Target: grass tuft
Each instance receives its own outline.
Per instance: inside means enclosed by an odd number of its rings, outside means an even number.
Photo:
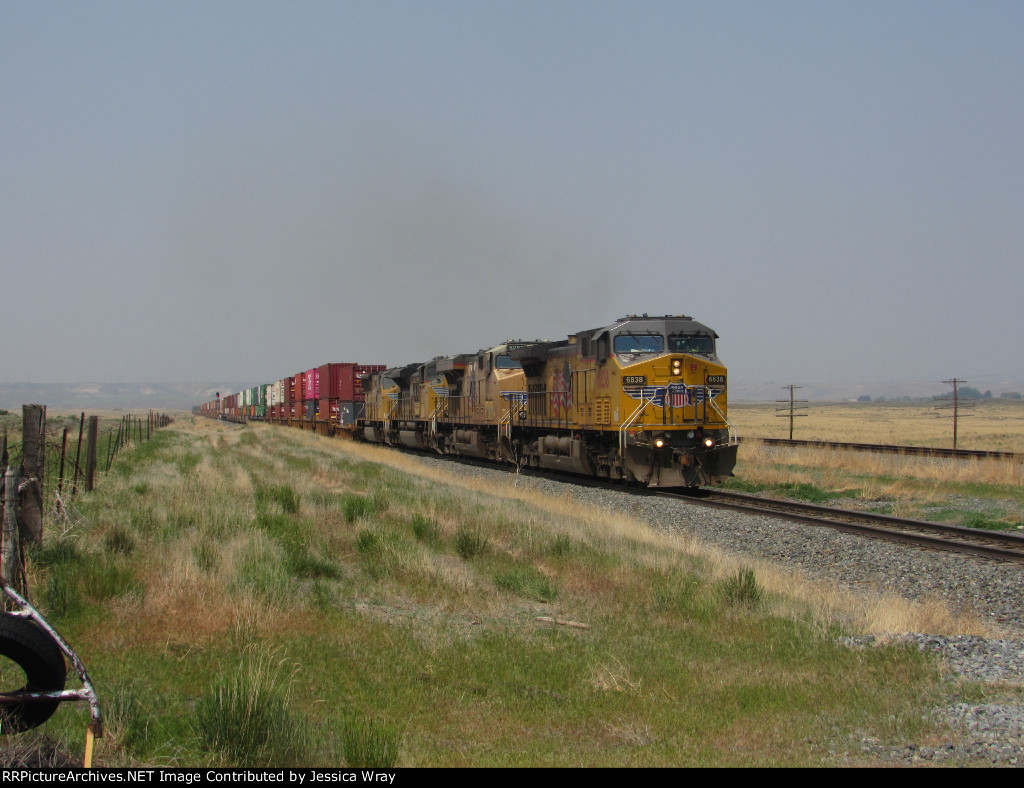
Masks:
[[[300,507],[300,497],[290,485],[271,486],[257,485],[254,490],[254,495],[257,508],[265,509],[270,504],[277,504],[285,514],[298,514]]]
[[[293,712],[287,694],[288,676],[282,676],[282,663],[273,664],[268,655],[241,664],[235,675],[223,676],[199,699],[195,709],[194,734],[202,745],[218,753],[227,765],[259,767],[299,765],[306,762],[312,750],[312,730],[305,719]]]
[[[360,518],[372,515],[378,510],[375,499],[371,499],[364,496],[349,493],[341,497],[340,504],[340,509],[347,523],[351,523]]]
[[[495,585],[499,588],[510,591],[522,597],[543,602],[549,602],[554,600],[558,594],[557,584],[534,567],[530,566],[517,566],[498,573],[495,577]]]
[[[440,535],[440,531],[436,522],[418,513],[414,513],[410,521],[411,529],[416,539],[422,542],[432,543],[438,541]]]
[[[135,540],[124,526],[119,524],[114,524],[104,535],[104,543],[108,552],[127,555],[131,553],[135,547]]]
[[[753,569],[740,567],[734,575],[726,579],[721,585],[723,596],[728,605],[735,606],[757,607],[763,599],[763,591],[757,580]]]
[[[487,551],[489,544],[488,539],[479,527],[460,526],[457,530],[454,537],[454,546],[459,556],[467,560],[483,554]]]
[[[400,734],[394,727],[368,717],[364,718],[352,715],[344,719],[342,725],[342,749],[346,764],[349,768],[392,768],[397,765]]]

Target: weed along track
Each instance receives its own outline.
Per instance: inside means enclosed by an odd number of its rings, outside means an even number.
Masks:
[[[1009,562],[1024,563],[1024,536],[1018,533],[986,531],[958,526],[796,502],[775,500],[741,493],[705,490],[696,494],[663,492],[656,493],[663,496],[682,498],[695,503],[738,511],[784,518],[792,521],[832,528],[846,532],[918,546],[967,554]]]

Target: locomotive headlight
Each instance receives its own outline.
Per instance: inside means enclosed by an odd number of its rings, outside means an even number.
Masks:
[[[682,374],[682,362],[679,358],[672,361],[672,375],[678,376]]]
[[[654,446],[659,449],[664,447],[666,441],[662,438],[656,438],[654,441]]]
[[[706,448],[712,448],[714,444],[714,439],[709,437],[704,439],[704,444]]]

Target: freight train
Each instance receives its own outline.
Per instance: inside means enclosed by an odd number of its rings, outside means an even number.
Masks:
[[[727,371],[717,354],[717,334],[707,326],[683,315],[629,315],[609,325],[578,332],[560,341],[512,341],[470,354],[437,357],[428,362],[390,368],[349,364],[328,365],[238,394],[229,404],[222,398],[197,408],[197,412],[229,419],[262,418],[375,443],[510,463],[518,467],[559,470],[653,487],[688,487],[719,484],[732,475],[738,444],[727,415]]]

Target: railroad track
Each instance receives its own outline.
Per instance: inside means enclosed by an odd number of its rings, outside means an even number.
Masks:
[[[897,445],[789,439],[763,438],[747,438],[748,441],[756,440],[768,445],[816,448],[832,448],[853,451],[900,454],[918,456],[965,459],[998,459],[1024,462],[1024,454],[1012,452],[958,449]]]
[[[568,473],[522,469],[523,474],[585,486],[606,488],[639,495],[652,495],[753,514],[765,515],[834,529],[849,533],[923,547],[974,555],[1007,562],[1024,563],[1024,533],[989,531],[933,522],[907,519],[872,513],[825,507],[792,501],[772,499],[740,493],[703,488],[691,491],[626,488],[620,483]],[[509,468],[508,465],[466,457],[448,457],[449,461],[462,465],[489,468]],[[426,456],[435,457],[433,452],[420,452]]]
[[[933,522],[907,519],[872,513],[830,508],[798,502],[770,499],[746,494],[713,490],[702,490],[693,492],[651,491],[657,495],[677,498],[700,504],[742,512],[776,517],[835,529],[846,532],[941,550],[964,553],[1002,561],[1024,563],[1024,534],[1011,532],[989,531]]]

